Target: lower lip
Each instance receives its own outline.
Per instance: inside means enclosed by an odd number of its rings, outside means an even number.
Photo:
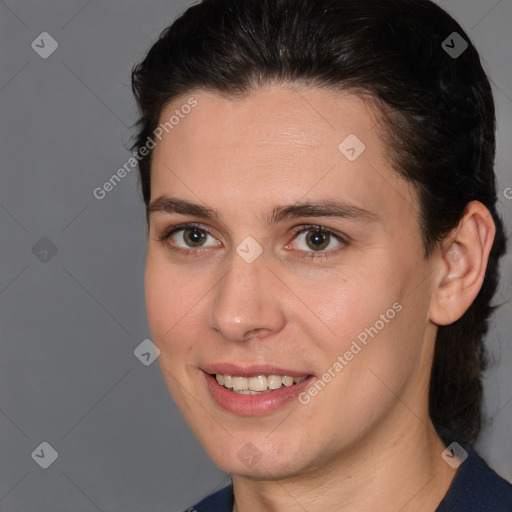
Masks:
[[[316,378],[309,376],[299,383],[289,387],[283,386],[281,388],[264,393],[253,395],[241,394],[231,391],[219,384],[214,376],[204,373],[209,391],[214,400],[224,409],[235,414],[247,416],[259,416],[268,414],[281,408],[294,399]]]

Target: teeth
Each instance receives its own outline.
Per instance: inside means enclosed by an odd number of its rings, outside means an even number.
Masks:
[[[239,377],[236,376],[232,377],[233,390],[236,391],[248,390],[248,379],[244,377]]]
[[[293,378],[289,376],[284,376],[283,378],[282,376],[282,381],[283,385],[284,385],[288,387],[293,385]]]
[[[216,379],[219,384],[240,394],[258,394],[267,392],[281,388],[282,386],[289,387],[302,381],[307,377],[303,376],[294,379],[292,376],[271,375],[267,376],[263,375],[255,376],[247,378],[246,377],[216,374]]]
[[[271,389],[278,389],[281,387],[282,383],[282,377],[277,375],[270,375],[268,378],[268,387]]]
[[[257,376],[253,377],[248,378],[248,389],[254,391],[263,391],[267,390],[267,380],[268,380],[266,376]]]

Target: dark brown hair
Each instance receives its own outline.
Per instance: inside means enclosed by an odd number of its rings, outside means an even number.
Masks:
[[[162,110],[170,101],[199,89],[213,91],[228,97],[241,97],[266,84],[277,83],[351,91],[373,97],[381,106],[385,138],[389,143],[394,167],[401,176],[414,184],[418,192],[420,213],[419,224],[424,244],[424,253],[427,258],[439,242],[456,227],[470,201],[479,200],[492,214],[497,230],[483,285],[475,301],[458,321],[438,328],[430,388],[430,412],[433,423],[454,429],[471,442],[475,441],[481,428],[482,372],[486,366],[484,338],[488,328],[487,320],[492,310],[490,302],[497,286],[499,257],[505,252],[505,238],[501,221],[497,213],[494,167],[495,149],[495,112],[491,88],[475,48],[459,24],[435,3],[425,0],[205,0],[190,8],[162,33],[143,61],[132,69],[132,87],[141,113],[134,148],[142,148],[157,127]],[[151,155],[151,151],[139,163],[142,193],[147,208],[150,198],[151,174]],[[450,39],[455,31],[469,46],[459,56],[446,50],[464,44]]]

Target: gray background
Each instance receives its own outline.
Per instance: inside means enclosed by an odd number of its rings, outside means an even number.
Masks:
[[[105,182],[131,156],[127,149],[137,114],[130,87],[130,67],[141,59],[160,33],[190,2],[165,0],[89,0],[9,0],[0,4],[0,187],[0,511],[35,511],[181,511],[204,495],[227,483],[227,476],[208,460],[169,396],[157,363],[145,367],[134,355],[134,349],[150,335],[145,314],[143,276],[146,241],[144,211],[135,169],[102,200],[95,199],[91,191]],[[438,2],[459,20],[481,53],[494,88],[498,112],[498,164],[500,208],[510,237],[512,222],[512,199],[505,198],[505,189],[512,186],[512,84],[510,55],[512,46],[512,4],[510,0],[450,0]],[[486,373],[486,412],[489,420],[476,448],[500,474],[512,482],[512,379],[511,306],[512,255],[502,260],[503,277],[497,299],[504,304],[493,317],[488,343],[494,366]],[[58,457],[48,469],[42,469],[30,455],[45,440],[58,452]],[[30,45],[43,32],[48,32],[60,46],[45,60]]]

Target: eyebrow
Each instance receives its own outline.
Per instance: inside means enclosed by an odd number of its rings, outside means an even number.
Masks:
[[[263,220],[268,225],[273,225],[283,220],[304,217],[336,217],[369,223],[379,221],[379,217],[375,213],[357,206],[333,200],[320,200],[312,202],[303,202],[282,206],[275,207],[269,215],[264,216]],[[176,213],[221,221],[221,216],[219,212],[212,208],[185,200],[171,197],[166,195],[162,195],[151,202],[148,208],[148,217],[157,212],[173,214],[171,213]]]

